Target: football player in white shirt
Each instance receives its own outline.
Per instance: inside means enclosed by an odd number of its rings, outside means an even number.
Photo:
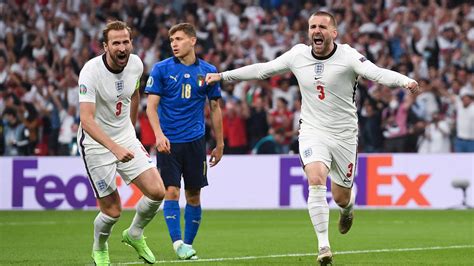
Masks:
[[[105,53],[92,59],[86,63],[80,73],[79,80],[80,92],[79,90],[80,126],[78,132],[78,145],[93,189],[99,204],[100,211],[94,222],[94,239],[92,257],[96,265],[110,265],[107,241],[114,225],[119,219],[121,212],[121,202],[115,181],[117,171],[126,183],[134,183],[144,195],[137,204],[135,216],[131,225],[122,234],[122,241],[135,249],[140,257],[149,263],[154,263],[156,259],[144,240],[143,233],[144,227],[153,219],[164,197],[164,185],[157,169],[149,155],[135,135],[134,124],[136,120],[140,98],[138,89],[139,81],[143,71],[143,64],[139,57],[131,54],[132,49],[131,30],[124,22],[114,21],[108,23],[103,31],[104,47]]]
[[[341,208],[339,223],[339,231],[343,234],[347,233],[352,225],[355,196],[352,189],[356,163],[357,137],[357,118],[355,102],[355,91],[358,75],[388,86],[402,86],[414,93],[418,90],[417,82],[399,73],[378,67],[347,44],[341,45],[334,42],[337,36],[337,27],[335,19],[330,13],[319,11],[311,15],[308,21],[308,36],[312,45],[297,44],[289,51],[269,62],[250,65],[235,70],[207,75],[206,82],[213,83],[218,81],[264,79],[274,75],[290,71],[297,77],[302,97],[302,102],[299,139],[300,155],[309,184],[308,210],[318,239],[319,253],[317,259],[322,265],[332,263],[332,256],[328,235],[329,208],[326,196],[326,180],[329,173],[331,179],[331,188],[333,199]]]

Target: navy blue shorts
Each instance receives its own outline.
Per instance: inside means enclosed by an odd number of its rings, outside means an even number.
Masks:
[[[181,176],[183,177],[185,189],[199,189],[208,185],[207,176],[206,149],[205,137],[199,138],[201,139],[186,143],[171,143],[171,154],[157,153],[157,167],[159,170],[163,181],[166,188],[170,186],[181,187]]]

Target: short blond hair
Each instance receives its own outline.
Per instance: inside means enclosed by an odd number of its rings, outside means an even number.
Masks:
[[[324,11],[317,11],[313,13],[310,17],[310,18],[314,16],[325,16],[330,18],[330,21],[333,27],[336,28],[337,28],[337,24],[336,20],[332,14],[328,12]]]

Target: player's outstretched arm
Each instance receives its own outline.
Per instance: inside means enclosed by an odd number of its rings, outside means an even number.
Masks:
[[[227,71],[220,73],[208,73],[205,80],[208,84],[212,84],[218,82],[222,80],[226,81],[239,80],[237,81],[246,80],[252,80],[257,79],[262,80],[278,74],[281,74],[290,71],[290,66],[293,59],[294,59],[293,50],[291,50],[286,52],[282,55],[271,61],[264,63],[257,63],[245,66],[232,70]]]
[[[211,116],[212,126],[215,134],[216,142],[216,147],[212,150],[210,160],[210,167],[217,165],[221,159],[223,155],[224,145],[223,135],[222,116],[221,109],[219,103],[219,99],[210,100],[210,104]]]
[[[80,115],[81,125],[84,130],[96,141],[101,144],[113,153],[119,161],[124,162],[128,162],[134,158],[134,153],[128,149],[121,146],[116,143],[107,135],[101,129],[94,119],[95,107],[95,103],[87,102],[80,102]]]
[[[152,94],[149,94],[147,98],[147,105],[146,112],[151,125],[154,132],[155,138],[155,144],[158,152],[163,153],[170,153],[171,151],[169,139],[165,136],[162,130],[160,125],[160,121],[157,113],[157,109],[160,101],[160,96]]]

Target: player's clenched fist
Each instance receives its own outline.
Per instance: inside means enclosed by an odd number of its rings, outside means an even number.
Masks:
[[[209,73],[207,74],[205,79],[206,83],[210,85],[215,83],[221,81],[222,77],[220,73]]]
[[[413,81],[407,84],[409,85],[406,86],[406,90],[407,89],[413,94],[415,94],[419,92],[419,86],[417,82],[415,81]]]
[[[133,159],[134,157],[134,153],[130,150],[123,147],[119,145],[117,145],[112,151],[112,152],[118,160],[119,161],[124,163],[129,161]]]

